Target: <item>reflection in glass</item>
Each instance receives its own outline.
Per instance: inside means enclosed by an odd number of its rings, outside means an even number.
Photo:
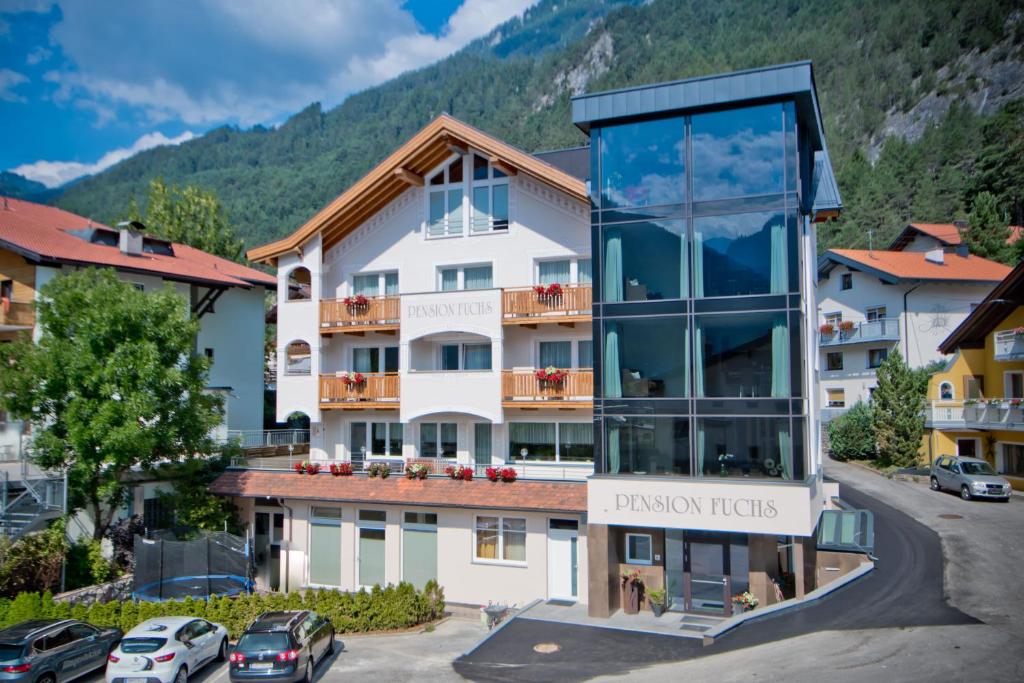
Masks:
[[[609,398],[628,397],[686,397],[689,382],[687,361],[689,341],[686,332],[686,323],[683,317],[612,318],[605,322],[604,373],[604,396]]]
[[[602,204],[604,208],[653,206],[682,203],[685,198],[685,157],[684,122],[681,117],[606,127],[601,129]]]
[[[778,478],[786,480],[803,480],[805,471],[802,437],[802,419],[794,420],[794,435],[790,433],[789,418],[697,418],[696,445],[697,470],[705,476],[768,478]]]
[[[556,457],[555,423],[540,423],[514,422],[509,424],[509,450],[511,458],[536,461],[554,461]]]
[[[692,171],[694,200],[698,201],[778,193],[783,193],[785,184],[785,154],[782,104],[772,104],[763,106],[731,110],[693,116],[691,126],[693,165]]]
[[[695,394],[699,397],[788,397],[790,393],[790,348],[786,312],[706,315],[697,316],[694,341]]]
[[[694,220],[694,296],[698,298],[773,293],[784,293],[790,291],[790,244],[795,245],[795,237],[787,227],[784,214],[768,212],[698,218]]]
[[[670,220],[633,223],[604,228],[604,300],[609,302],[672,299],[684,298],[688,291],[689,270],[687,266],[687,255],[683,240],[684,226],[682,221]]]
[[[687,418],[673,417],[606,417],[605,422],[605,458],[608,473],[630,473],[640,475],[688,475],[690,471],[689,450],[689,422]]]

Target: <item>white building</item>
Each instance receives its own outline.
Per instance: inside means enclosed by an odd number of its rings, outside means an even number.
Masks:
[[[868,401],[877,384],[876,370],[895,347],[913,368],[948,358],[939,352],[938,346],[1011,270],[1006,266],[968,253],[954,225],[911,224],[896,239],[888,250],[829,249],[820,259],[818,266],[817,310],[819,323],[821,406],[825,421],[861,401]]]

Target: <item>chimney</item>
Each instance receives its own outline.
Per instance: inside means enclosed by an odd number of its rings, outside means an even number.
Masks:
[[[969,256],[969,247],[966,243],[962,243],[955,246],[955,253],[959,256],[965,258]]]
[[[957,229],[961,233],[967,229],[967,221],[963,219],[957,219],[952,222]]]
[[[119,237],[119,249],[124,254],[134,256],[140,256],[143,252],[143,234],[145,230],[145,226],[141,223],[136,221],[124,222],[118,223]]]
[[[940,265],[944,264],[944,250],[940,248],[925,252],[925,260],[932,263],[940,264]]]

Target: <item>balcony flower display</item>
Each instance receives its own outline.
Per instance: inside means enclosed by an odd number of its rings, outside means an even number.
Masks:
[[[745,591],[744,593],[738,594],[732,597],[732,601],[744,612],[754,609],[759,603],[757,597],[749,591]]]
[[[350,310],[362,310],[368,307],[369,303],[369,299],[363,294],[357,294],[357,295],[345,297],[343,300],[343,304]]]
[[[513,483],[517,478],[517,473],[515,469],[511,467],[504,467],[500,468],[494,467],[488,467],[485,473],[488,479],[493,482],[501,481],[507,483]]]
[[[428,476],[431,469],[424,464],[410,464],[405,467],[405,475],[407,479],[412,479],[425,480]]]
[[[353,469],[352,464],[348,462],[334,464],[333,462],[329,467],[329,470],[332,476],[353,476]]]
[[[977,399],[970,398],[963,400],[963,406],[968,407],[974,406],[977,405],[978,401]]]
[[[356,372],[348,372],[342,374],[341,377],[342,383],[347,387],[358,387],[366,383],[366,377],[362,373]]]
[[[558,283],[553,283],[547,286],[541,285],[534,286],[534,290],[537,295],[539,301],[544,301],[560,298],[563,292],[561,285]]]
[[[853,331],[855,327],[854,321],[845,320],[841,320],[838,325],[839,330],[844,333],[848,333]]]
[[[1012,330],[1014,337],[1019,338],[1024,337],[1024,326],[1020,326],[1022,327],[1017,327]]]
[[[368,471],[368,476],[372,478],[380,477],[381,479],[385,479],[389,477],[391,472],[390,466],[386,463],[375,462],[370,464]]]
[[[556,384],[560,384],[564,382],[568,375],[567,371],[556,368],[553,366],[549,366],[546,368],[537,370],[536,375],[537,379],[543,382]]]
[[[454,466],[451,465],[445,468],[445,473],[453,480],[471,481],[474,475],[474,471],[472,467],[467,467],[462,465]]]
[[[1010,407],[1014,408],[1018,408],[1024,403],[1024,399],[1018,398],[1013,398],[1008,401]]]
[[[299,474],[307,474],[314,475],[318,474],[321,468],[321,465],[307,461],[302,461],[304,462],[294,464],[293,469]]]
[[[830,323],[825,323],[820,326],[819,330],[822,335],[831,335],[835,333],[835,327]]]

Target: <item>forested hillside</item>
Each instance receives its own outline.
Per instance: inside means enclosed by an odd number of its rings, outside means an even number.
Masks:
[[[536,7],[448,59],[353,96],[328,113],[315,103],[276,129],[218,129],[183,145],[144,152],[67,190],[57,202],[67,209],[109,221],[124,212],[132,195],[143,200],[149,179],[158,175],[175,184],[197,184],[217,192],[248,246],[288,234],[439,112],[446,111],[530,151],[583,143],[585,138],[570,123],[568,104],[571,94],[804,59],[813,59],[829,143],[847,210],[843,220],[821,231],[821,245],[859,246],[869,229],[880,245],[907,219],[948,220],[965,213],[977,191],[992,190],[1017,222],[1024,222],[1024,103],[1024,18],[1016,0],[901,0],[898,4],[881,0],[658,0],[642,4],[588,0],[542,0]]]

